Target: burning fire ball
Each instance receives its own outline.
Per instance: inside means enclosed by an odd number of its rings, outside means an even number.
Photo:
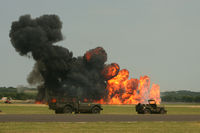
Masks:
[[[103,70],[102,73],[104,77],[104,78],[106,81],[112,79],[113,77],[117,76],[118,73],[120,68],[119,69],[119,65],[115,63],[111,63],[113,64],[106,65]]]
[[[134,104],[147,102],[149,98],[156,100],[157,103],[160,103],[160,85],[154,84],[150,88],[150,79],[147,75],[139,78],[141,79],[129,78],[129,71],[123,68],[122,71],[117,63],[106,64],[107,58],[107,53],[101,46],[87,51],[84,56],[74,57],[72,52],[66,48],[61,46],[55,45],[54,44],[62,40],[63,36],[61,31],[62,27],[62,23],[58,15],[45,15],[32,19],[30,15],[24,15],[19,17],[19,20],[12,22],[11,30],[9,35],[12,45],[18,53],[22,56],[32,57],[36,61],[33,69],[28,76],[27,80],[29,84],[38,86],[38,93],[36,101],[48,101],[49,98],[58,96],[61,97],[78,97],[80,100],[85,101],[84,100],[107,104]]]

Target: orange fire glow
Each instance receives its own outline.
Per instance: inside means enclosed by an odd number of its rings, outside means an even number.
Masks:
[[[45,104],[43,102],[39,101],[35,101],[35,104]]]
[[[147,103],[149,99],[154,99],[158,105],[161,101],[160,96],[160,89],[159,85],[155,84],[152,84],[152,88],[150,88],[150,79],[148,76],[140,77],[140,79],[132,79],[134,78],[129,79],[129,74],[128,70],[124,69],[119,71],[118,75],[111,79],[107,81],[107,88],[106,88],[108,91],[108,97],[105,101],[105,99],[99,99],[101,100],[95,102],[99,103],[104,104],[132,104],[143,103]]]
[[[97,48],[87,51],[84,56],[87,61],[90,62],[92,58],[96,56],[97,55],[102,55],[102,57],[104,60],[105,62],[107,60],[106,53],[104,49],[100,47],[97,47]]]
[[[118,74],[119,70],[120,69],[118,64],[114,63],[113,63],[111,64],[110,64],[104,67],[103,72],[102,70],[102,75],[103,75],[105,80],[108,80],[114,77]]]
[[[35,101],[35,104],[44,104],[48,105],[48,102],[42,101]]]
[[[51,98],[51,103],[56,103],[57,100],[54,98],[52,100]]]

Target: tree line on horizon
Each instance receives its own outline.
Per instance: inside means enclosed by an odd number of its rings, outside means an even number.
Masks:
[[[161,96],[162,102],[189,102],[187,103],[191,102],[189,103],[194,102],[200,102],[200,92],[197,92],[185,90],[182,90],[178,91],[173,91],[161,92]]]
[[[0,87],[0,99],[3,97],[9,97],[15,100],[24,100],[31,99],[35,99],[37,95],[37,89],[35,88],[28,88],[22,87],[24,88],[7,87]]]
[[[192,103],[192,102],[196,103],[200,102],[200,92],[189,91],[185,90],[181,90],[179,91],[173,91],[161,92],[161,96],[162,102],[185,102]],[[13,99],[20,100],[35,99],[37,95],[37,89],[35,88],[28,88],[22,87],[24,88],[7,87],[0,87],[0,100],[3,97],[11,97]]]

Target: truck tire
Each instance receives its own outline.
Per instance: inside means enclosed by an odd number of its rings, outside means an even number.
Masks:
[[[61,109],[56,109],[55,112],[55,114],[62,114],[63,112],[63,110]]]
[[[65,108],[64,106],[63,113],[70,114],[72,113],[72,108],[70,106],[66,106]]]
[[[139,111],[136,113],[140,114],[144,114],[142,112]]]
[[[151,114],[151,111],[149,109],[145,109],[144,112],[144,114]]]
[[[167,112],[163,109],[160,109],[160,114],[165,114]]]
[[[100,114],[100,110],[102,110],[100,108],[96,106],[97,107],[92,108],[92,113],[95,114]]]

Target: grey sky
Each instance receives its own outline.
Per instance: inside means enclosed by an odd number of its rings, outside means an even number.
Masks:
[[[65,40],[56,44],[66,47],[77,56],[83,55],[89,49],[101,46],[107,51],[108,57],[108,63],[117,62],[121,68],[129,69],[131,77],[136,78],[146,75],[150,76],[152,82],[160,85],[161,91],[172,90],[178,90],[182,89],[198,91],[200,90],[198,82],[200,81],[200,60],[199,62],[200,55],[199,51],[200,47],[200,1],[198,0],[112,0],[53,0],[15,0],[0,0],[0,59],[0,86],[10,86],[27,85],[26,79],[33,66],[34,61],[25,57],[20,56],[11,45],[9,36],[9,32],[12,21],[18,20],[19,16],[26,14],[30,14],[33,18],[38,17],[44,14],[58,14],[63,24],[63,32]]]

